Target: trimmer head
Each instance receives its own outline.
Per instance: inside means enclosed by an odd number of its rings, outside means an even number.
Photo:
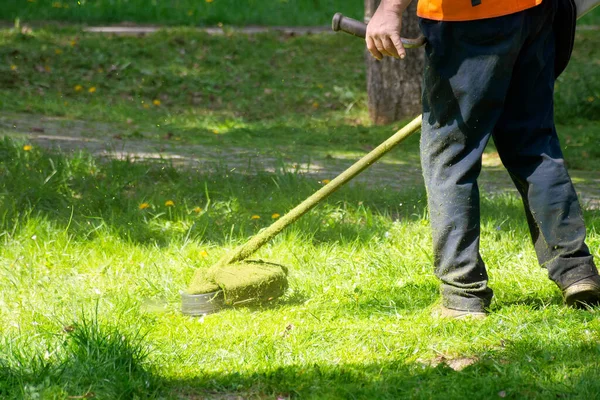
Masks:
[[[259,260],[247,260],[242,262],[221,266],[214,266],[207,270],[197,270],[186,292],[181,292],[182,306],[182,313],[189,315],[201,315],[216,312],[228,306],[232,306],[267,303],[283,295],[288,286],[287,275],[287,268],[280,265]]]

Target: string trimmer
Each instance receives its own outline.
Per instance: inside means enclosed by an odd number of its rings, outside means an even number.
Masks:
[[[188,288],[182,295],[182,313],[190,315],[199,315],[216,311],[228,305],[268,302],[284,294],[288,284],[286,267],[260,260],[246,260],[254,253],[283,230],[379,159],[408,137],[419,130],[421,125],[421,115],[397,132],[391,137],[274,223],[228,254],[207,270],[197,269]],[[347,32],[365,38],[366,27],[364,23],[335,14],[332,25],[333,30]],[[421,46],[424,42],[423,37],[416,39],[403,39],[406,48]]]
[[[200,269],[196,271],[186,292],[181,292],[182,312],[188,315],[200,315],[220,310],[229,305],[246,304],[254,302],[268,302],[283,295],[288,286],[287,269],[283,266],[258,260],[246,260],[254,253],[288,226],[292,224],[306,213],[421,128],[422,116],[418,116],[388,139],[330,182],[270,226],[253,237],[248,241],[220,259],[217,263],[207,270]],[[364,38],[366,33],[366,24],[346,17],[338,13],[334,16],[332,25],[333,31],[341,31]],[[577,16],[581,16],[587,11],[597,5],[599,0],[578,0]],[[402,39],[404,46],[410,48],[422,46],[426,41],[422,36],[416,39]]]

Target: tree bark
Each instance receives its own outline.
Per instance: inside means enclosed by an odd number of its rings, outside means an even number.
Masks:
[[[389,57],[384,57],[383,61],[378,61],[366,50],[367,76],[368,106],[371,119],[375,124],[388,124],[405,118],[417,116],[421,113],[421,92],[424,56],[423,48],[417,49],[407,49],[407,55],[402,61]],[[420,34],[416,10],[417,0],[413,1],[403,16],[402,36],[408,38],[417,38]],[[380,0],[365,0],[365,22],[368,22],[379,4]]]

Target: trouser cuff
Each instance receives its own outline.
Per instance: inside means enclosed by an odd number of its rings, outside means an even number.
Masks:
[[[448,287],[442,289],[442,296],[443,300],[442,302],[444,307],[456,310],[472,312],[483,312],[490,306],[492,295],[491,289],[487,288],[489,295],[484,298],[479,297],[465,293],[457,293]]]

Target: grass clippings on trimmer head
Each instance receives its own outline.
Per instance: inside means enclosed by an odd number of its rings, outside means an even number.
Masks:
[[[245,260],[245,261],[224,266],[216,265],[207,270],[197,269],[186,292],[191,295],[203,294],[223,290],[226,304],[231,305],[268,302],[283,295],[288,286],[287,276],[288,270],[284,266],[259,260]]]

